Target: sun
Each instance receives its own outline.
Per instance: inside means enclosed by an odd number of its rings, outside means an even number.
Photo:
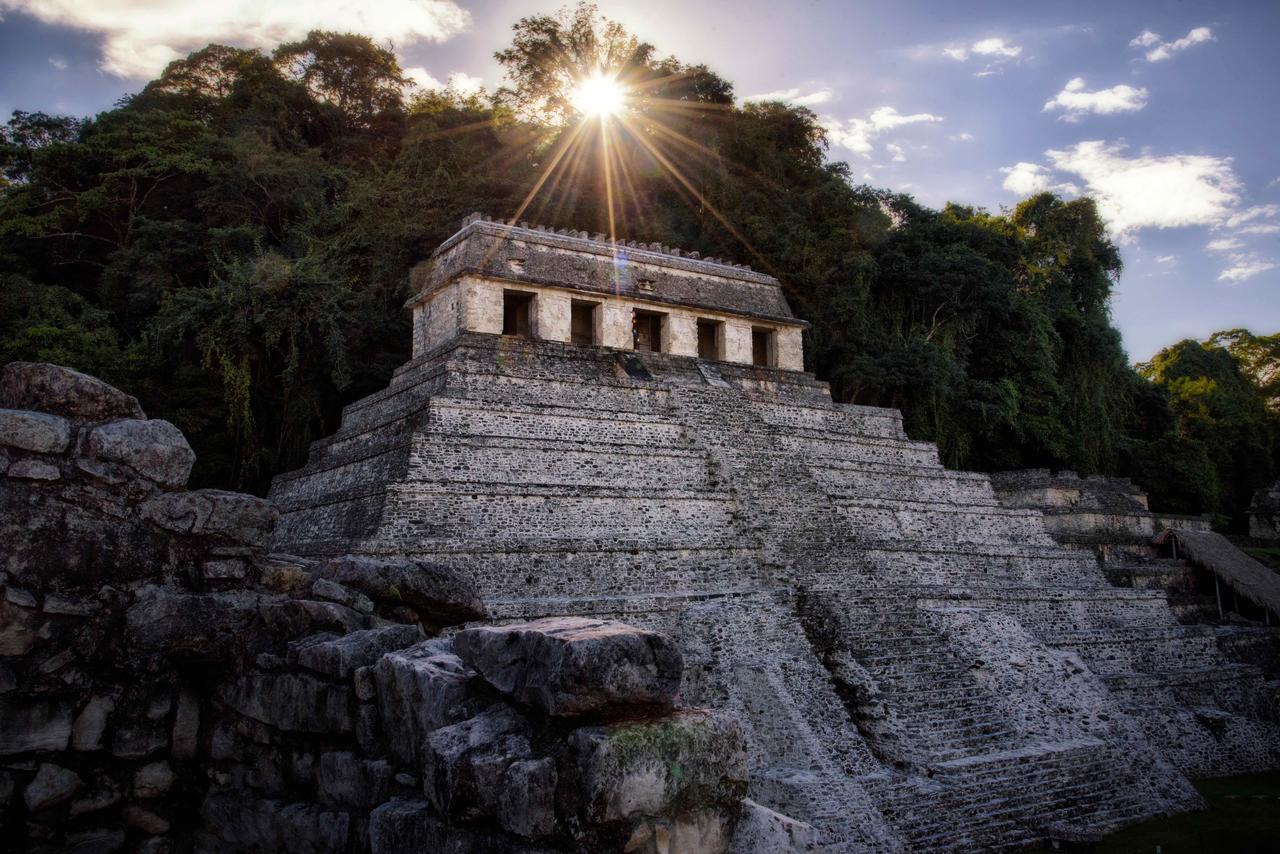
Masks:
[[[570,103],[585,118],[597,118],[606,119],[621,112],[626,103],[626,92],[615,78],[598,73],[579,82],[570,96]]]

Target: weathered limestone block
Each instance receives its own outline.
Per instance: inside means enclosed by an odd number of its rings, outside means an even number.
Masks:
[[[25,699],[5,696],[0,698],[0,756],[35,751],[62,751],[66,749],[71,735],[74,711],[69,700],[47,700]]]
[[[351,688],[344,685],[335,685],[307,675],[290,673],[251,673],[220,689],[222,700],[245,716],[281,730],[320,733],[349,733],[354,731],[356,721],[355,698]]]
[[[102,740],[109,716],[115,707],[115,700],[108,696],[93,696],[75,719],[72,735],[72,748],[79,751],[92,751],[102,748]]]
[[[736,808],[746,790],[748,775],[743,733],[735,720],[722,714],[693,710],[654,720],[579,728],[569,738],[572,774],[573,792],[569,795],[579,816],[589,824],[603,824],[643,815],[673,816],[716,807]]]
[[[36,453],[59,454],[65,451],[70,444],[71,434],[71,424],[66,418],[39,412],[7,409],[0,409],[0,445]]]
[[[345,556],[325,561],[315,567],[315,576],[345,585],[368,596],[377,604],[389,607],[404,605],[412,609],[429,625],[442,626],[483,618],[485,614],[484,606],[474,586],[455,570],[421,561],[353,556]]]
[[[195,460],[195,455],[185,437],[177,427],[164,420],[149,420],[127,419],[95,427],[89,434],[88,449],[91,455],[100,460],[126,464],[148,479],[170,488],[182,487],[186,482]]]
[[[288,658],[290,662],[329,677],[344,680],[350,678],[356,669],[372,663],[387,652],[412,646],[423,639],[422,631],[418,626],[398,625],[375,629],[361,630],[342,636],[324,634],[290,643]]]
[[[795,854],[817,850],[819,842],[818,834],[812,826],[769,809],[748,798],[743,798],[730,849],[736,854],[755,854],[759,852],[775,852],[779,854]]]
[[[521,714],[509,706],[498,702],[473,718],[434,731],[427,738],[422,759],[425,794],[440,814],[451,819],[463,820],[495,815],[500,793],[506,787],[508,770],[515,763],[532,757],[532,726]]]
[[[391,763],[384,760],[365,760],[352,752],[327,752],[321,756],[317,769],[317,792],[322,801],[329,805],[368,810],[386,801],[390,793],[395,770]]]
[[[240,634],[258,617],[260,596],[244,592],[202,594],[179,592],[169,588],[149,586],[141,591],[137,601],[126,611],[126,627],[132,642],[145,650],[190,656],[202,659],[214,659],[225,657],[240,639]]]
[[[462,631],[453,639],[458,655],[501,691],[550,715],[572,715],[600,711],[613,706],[646,706],[657,709],[671,708],[680,685],[682,658],[676,646],[665,636],[617,622],[574,617],[554,617],[521,624],[476,627]]]
[[[554,761],[550,756],[539,759],[521,760],[513,763],[507,768],[503,786],[499,792],[498,819],[503,828],[522,837],[534,839],[550,835],[555,829],[555,799],[558,780]]]
[[[68,800],[83,787],[83,780],[72,771],[51,763],[41,763],[35,776],[22,793],[28,811],[33,813],[55,806]]]
[[[428,641],[417,646],[384,655],[373,667],[382,726],[394,755],[411,768],[417,765],[427,738],[433,731],[470,718],[487,706],[493,699],[481,677],[438,641]]]
[[[141,515],[162,528],[173,532],[198,536],[216,536],[247,545],[264,545],[278,518],[278,512],[270,502],[250,495],[212,489],[204,489],[185,492],[159,494],[147,500],[140,508]]]
[[[91,423],[119,419],[144,419],[144,414],[136,399],[98,379],[71,369],[46,363],[12,362],[0,369],[0,407],[45,412],[63,416],[80,422]]]
[[[147,764],[136,772],[133,779],[133,792],[136,797],[147,799],[159,798],[166,794],[177,780],[177,776],[167,761],[160,761]]]
[[[206,827],[213,838],[197,849],[209,852],[234,851],[276,851],[291,854],[345,854],[352,831],[350,814],[344,811],[331,810],[315,804],[288,803],[215,794],[205,800],[202,811]]]

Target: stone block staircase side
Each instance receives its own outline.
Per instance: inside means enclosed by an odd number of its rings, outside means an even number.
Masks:
[[[806,597],[800,611],[807,634],[833,674],[850,713],[891,773],[868,785],[878,806],[913,850],[970,850],[974,848],[1014,848],[1044,840],[1094,837],[1161,811],[1144,784],[1129,771],[1134,757],[1107,740],[1060,725],[1049,726],[1059,732],[1022,732],[1006,706],[973,676],[975,663],[962,655],[953,640],[932,624],[929,612],[904,597],[852,597],[821,593]],[[1009,642],[1013,654],[1027,655],[1014,636]],[[1174,769],[1168,768],[1177,788],[1186,784]]]

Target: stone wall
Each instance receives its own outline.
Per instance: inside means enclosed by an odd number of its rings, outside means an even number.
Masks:
[[[181,433],[164,421],[147,420],[134,399],[87,376],[49,365],[12,364],[0,374],[0,823],[7,850],[58,851],[514,852],[621,851],[651,852],[800,851],[812,846],[811,828],[744,799],[747,770],[742,727],[734,716],[691,707],[679,700],[683,658],[667,637],[614,622],[569,618],[496,628],[475,623],[486,611],[472,584],[447,567],[410,560],[336,556],[321,560],[269,553],[264,545],[278,514],[260,498],[213,490],[182,491],[194,457]]]

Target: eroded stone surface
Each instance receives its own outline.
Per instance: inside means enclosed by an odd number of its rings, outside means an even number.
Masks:
[[[453,639],[458,655],[502,692],[551,715],[574,715],[601,711],[613,706],[647,705],[670,709],[679,690],[682,659],[676,646],[663,636],[620,623],[580,618],[550,618],[526,623],[465,629]]]
[[[157,419],[147,420],[127,419],[96,426],[89,434],[88,447],[93,456],[101,460],[122,463],[129,466],[147,478],[167,487],[174,488],[185,484],[195,460],[195,455],[181,432],[169,422]]]
[[[30,410],[54,414],[84,422],[98,422],[116,419],[141,419],[145,417],[137,399],[93,377],[71,369],[46,363],[12,362],[0,369],[0,407],[18,410]]]

